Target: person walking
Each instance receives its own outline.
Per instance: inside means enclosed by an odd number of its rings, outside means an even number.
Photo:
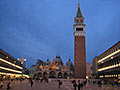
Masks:
[[[58,80],[58,87],[60,88],[62,84],[62,81]]]
[[[30,82],[31,84],[31,88],[33,86],[33,82],[31,78]]]
[[[11,83],[9,82],[8,81],[7,88],[8,89],[12,88],[10,87]]]
[[[98,86],[101,87],[101,80],[98,81]]]
[[[81,87],[80,80],[78,80],[78,90],[80,90]]]
[[[0,83],[0,89],[4,88],[3,87],[3,80],[1,80]]]
[[[45,81],[47,86],[49,82],[48,83],[48,78],[46,77],[45,76]]]
[[[82,84],[84,83],[80,83],[80,88],[82,89],[84,85]]]

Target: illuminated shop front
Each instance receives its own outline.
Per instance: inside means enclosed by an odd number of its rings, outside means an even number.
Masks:
[[[119,79],[120,77],[120,41],[114,45],[107,50],[97,57],[98,72],[98,76],[101,78],[110,78]]]
[[[0,50],[0,77],[6,78],[7,79],[11,78],[26,77],[30,77],[28,75],[24,74],[23,73],[23,69],[26,68],[22,66],[21,62],[17,60],[13,57],[1,49]]]

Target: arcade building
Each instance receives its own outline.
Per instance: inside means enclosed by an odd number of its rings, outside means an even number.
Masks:
[[[21,62],[16,59],[6,52],[1,49],[0,50],[0,78],[7,79],[9,79],[14,78],[12,79],[16,78],[25,77],[29,78],[30,77],[26,74],[29,74],[25,72],[28,70],[21,64]]]
[[[96,77],[101,78],[111,79],[115,80],[116,79],[120,79],[120,41],[118,42],[112,46],[108,49],[98,56],[95,57],[94,62],[96,59],[97,65],[96,69],[97,68],[96,70],[95,68],[95,72],[97,69],[97,72]]]

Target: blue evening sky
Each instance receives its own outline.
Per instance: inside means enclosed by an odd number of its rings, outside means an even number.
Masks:
[[[74,43],[73,30],[74,18],[77,12],[78,0],[0,0],[0,48],[4,50],[16,58],[19,57],[19,58],[23,56],[23,57],[27,59],[26,66],[29,67],[34,64],[36,64],[37,59],[39,58],[44,61],[48,58],[52,61],[54,57],[55,59],[56,53],[61,56],[61,57],[65,64],[70,57],[73,62],[74,62]],[[80,4],[81,10],[85,19],[86,29],[85,27],[86,35],[86,58],[87,62],[91,62],[94,57],[95,56],[100,54],[120,40],[120,0],[80,0]]]

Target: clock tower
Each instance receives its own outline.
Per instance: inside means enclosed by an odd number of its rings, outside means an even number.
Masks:
[[[78,3],[78,7],[76,17],[74,19],[74,24],[75,22],[74,27],[74,77],[77,78],[86,78],[86,54],[85,39],[85,29],[84,18],[81,11],[79,1]]]

